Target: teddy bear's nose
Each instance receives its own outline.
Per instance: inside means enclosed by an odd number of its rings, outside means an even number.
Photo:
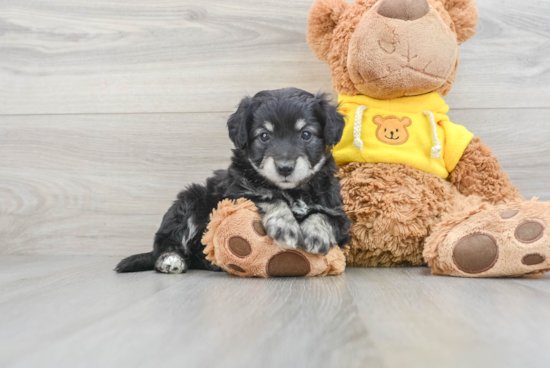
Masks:
[[[429,5],[427,0],[381,0],[378,7],[378,13],[383,16],[388,18],[405,20],[406,21],[410,21],[422,18],[430,11]]]

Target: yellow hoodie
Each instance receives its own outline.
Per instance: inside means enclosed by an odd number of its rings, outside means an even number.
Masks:
[[[439,93],[431,93],[419,96],[405,97],[389,100],[378,100],[365,96],[339,96],[340,112],[345,115],[346,123],[341,141],[332,150],[338,166],[351,162],[407,164],[420,170],[437,175],[445,179],[455,167],[473,136],[465,127],[451,123],[447,115],[449,108]]]

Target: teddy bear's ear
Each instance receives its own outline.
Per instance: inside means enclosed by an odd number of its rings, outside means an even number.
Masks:
[[[378,115],[373,118],[373,121],[376,125],[381,126],[384,122],[384,118],[382,116]]]
[[[311,48],[315,53],[318,59],[325,61],[327,60],[334,29],[335,29],[343,12],[348,5],[345,0],[317,0],[312,6],[308,17],[307,40]]]
[[[468,40],[476,34],[476,25],[477,25],[479,16],[477,7],[474,0],[446,0],[445,7],[454,23],[458,41],[460,43],[466,42]]]
[[[411,119],[407,117],[405,117],[400,120],[403,123],[403,127],[407,127],[411,125],[412,123]]]

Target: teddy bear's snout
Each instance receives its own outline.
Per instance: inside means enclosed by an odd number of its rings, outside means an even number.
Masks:
[[[393,130],[386,130],[385,134],[387,138],[393,139],[395,138],[399,138],[397,137],[396,136],[396,131],[392,129]]]
[[[356,90],[363,94],[379,99],[388,99],[431,92],[443,86],[454,71],[458,60],[457,35],[443,19],[444,13],[439,14],[437,9],[430,6],[427,0],[380,0],[377,4],[365,13],[353,33],[348,47],[347,64],[349,76]]]
[[[427,0],[382,0],[379,4],[377,11],[379,14],[387,18],[398,19],[410,21],[422,18],[431,11]]]

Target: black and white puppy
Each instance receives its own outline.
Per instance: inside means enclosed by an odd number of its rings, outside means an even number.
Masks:
[[[201,238],[207,226],[209,215],[223,198],[236,199],[243,197],[252,200],[258,208],[268,235],[280,246],[291,249],[301,248],[309,252],[326,254],[332,245],[344,246],[350,242],[349,233],[350,221],[343,210],[339,181],[334,177],[336,166],[329,148],[341,140],[345,120],[337,111],[337,106],[330,104],[325,94],[314,95],[295,88],[278,90],[258,92],[254,97],[247,97],[242,100],[237,110],[228,120],[229,137],[235,145],[231,164],[227,170],[219,170],[202,185],[193,184],[179,194],[177,199],[165,215],[155,238],[152,252],[131,256],[121,261],[116,268],[116,272],[130,272],[152,270],[167,273],[182,273],[189,268],[215,270],[220,270],[205,259]]]

